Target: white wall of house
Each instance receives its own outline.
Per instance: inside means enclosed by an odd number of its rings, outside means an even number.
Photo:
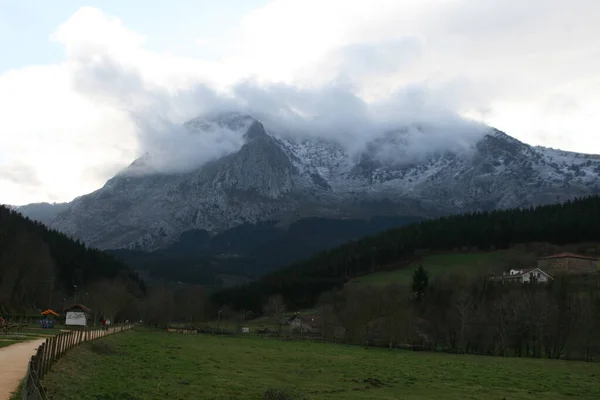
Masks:
[[[512,269],[509,271],[509,275],[517,275],[523,272],[521,271],[523,270]]]
[[[526,283],[527,282],[532,282],[530,281],[535,280],[538,282],[543,283],[548,282],[548,277],[544,274],[542,273],[538,270],[534,270],[524,274],[521,278],[522,282]]]

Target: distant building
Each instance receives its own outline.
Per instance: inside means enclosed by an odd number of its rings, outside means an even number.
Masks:
[[[76,326],[86,326],[88,317],[89,317],[90,311],[88,308],[81,304],[74,304],[69,307],[65,308],[65,325]]]
[[[293,332],[314,333],[319,333],[322,325],[322,321],[320,316],[316,315],[296,314],[288,320],[288,322]]]
[[[500,280],[504,282],[533,283],[545,283],[553,279],[550,275],[539,268],[535,268],[531,269],[511,269],[509,272],[495,278],[496,280]]]
[[[599,262],[597,258],[571,253],[560,253],[538,259],[538,268],[542,269],[552,275],[567,274],[582,274],[599,272],[600,268]]]

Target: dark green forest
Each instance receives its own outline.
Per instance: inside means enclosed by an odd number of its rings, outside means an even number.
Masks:
[[[420,217],[406,216],[376,216],[368,220],[354,219],[341,220],[322,218],[307,218],[296,221],[286,227],[278,226],[276,221],[268,221],[254,224],[246,223],[212,236],[206,230],[193,230],[182,233],[178,241],[165,248],[152,252],[119,249],[107,251],[137,270],[147,279],[205,285],[209,287],[219,287],[252,280],[282,267],[312,256],[318,252],[341,245],[349,241],[422,220]]]
[[[133,296],[144,296],[146,289],[143,280],[123,262],[104,252],[88,247],[81,242],[49,228],[42,224],[31,220],[0,204],[0,301],[7,308],[16,312],[44,308],[51,306],[60,309],[65,302],[74,301],[79,294],[81,301],[86,300],[87,288],[101,281],[122,284],[125,292]]]
[[[388,268],[392,264],[397,266],[412,261],[419,252],[462,251],[484,251],[508,248],[514,244],[536,242],[544,242],[556,244],[566,244],[600,240],[600,196],[591,196],[559,204],[520,209],[503,210],[488,212],[477,212],[424,221],[364,238],[318,254],[314,257],[269,274],[253,282],[222,290],[213,294],[212,301],[218,306],[226,305],[234,309],[258,312],[270,296],[281,294],[288,308],[293,310],[314,307],[320,294],[340,287],[351,278]]]

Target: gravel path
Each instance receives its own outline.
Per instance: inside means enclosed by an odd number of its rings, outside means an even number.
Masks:
[[[27,365],[30,358],[41,344],[44,343],[45,339],[38,339],[8,346],[0,349],[0,400],[9,400],[12,392],[16,391],[21,381],[24,377],[27,371]]]

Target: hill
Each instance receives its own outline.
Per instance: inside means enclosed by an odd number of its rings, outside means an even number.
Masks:
[[[75,300],[77,293],[81,296],[92,295],[86,291],[95,284],[105,281],[113,283],[120,282],[130,296],[141,296],[145,291],[144,282],[126,264],[103,252],[86,246],[81,241],[75,241],[63,234],[48,228],[39,222],[35,222],[0,204],[0,303],[14,311],[46,308],[50,306],[60,309],[68,302]],[[105,292],[106,297],[111,294]]]
[[[286,303],[291,309],[312,308],[320,294],[343,285],[351,279],[364,275],[390,269],[390,265],[410,265],[424,252],[440,253],[447,252],[481,252],[512,248],[514,244],[537,242],[560,244],[578,243],[600,240],[600,196],[592,196],[560,204],[489,212],[477,212],[428,220],[365,238],[319,254],[310,259],[265,276],[258,281],[217,292],[212,296],[215,304],[226,304],[234,308],[259,311],[270,295],[282,294]]]
[[[393,264],[390,269],[361,276],[351,279],[347,284],[358,284],[381,285],[395,284],[408,285],[412,283],[414,270],[421,264],[427,271],[431,279],[445,273],[463,273],[469,275],[484,275],[500,271],[509,266],[516,268],[519,261],[528,260],[531,266],[536,259],[531,253],[513,248],[504,250],[469,253],[453,253],[426,255],[417,258],[412,262],[394,270]]]
[[[342,220],[319,218],[308,218],[299,220],[286,227],[281,227],[274,221],[252,224],[247,223],[214,235],[204,230],[195,230],[184,232],[176,242],[163,249],[150,252],[123,249],[107,251],[136,269],[147,279],[200,284],[213,287],[229,286],[250,281],[284,266],[312,256],[318,252],[341,245],[346,242],[418,221],[421,218],[406,216],[377,216],[368,220],[358,219],[346,219]]]

